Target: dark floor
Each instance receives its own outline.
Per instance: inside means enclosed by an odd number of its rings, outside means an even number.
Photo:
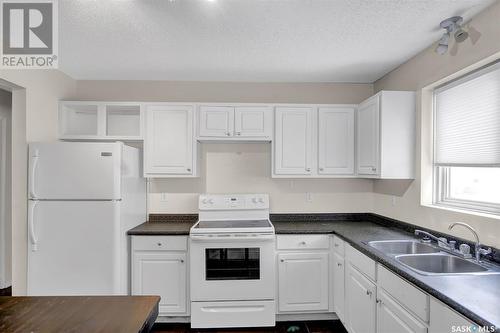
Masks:
[[[347,332],[338,320],[330,320],[328,321],[317,321],[295,322],[277,322],[276,327],[252,328],[230,329],[190,329],[189,324],[168,324],[162,323],[154,325],[152,332],[157,333],[192,333],[196,332],[205,333],[280,333],[347,333]]]

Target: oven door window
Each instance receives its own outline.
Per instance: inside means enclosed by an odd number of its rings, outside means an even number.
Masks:
[[[206,280],[256,280],[260,279],[260,248],[210,248],[205,249],[206,271]]]

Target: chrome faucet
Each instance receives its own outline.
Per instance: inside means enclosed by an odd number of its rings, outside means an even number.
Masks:
[[[448,241],[444,238],[439,238],[427,232],[422,230],[416,229],[414,232],[416,236],[420,235],[421,234],[426,236],[434,240],[438,243],[438,247],[441,243],[442,244],[447,248],[450,250],[453,250],[453,246],[447,242]]]
[[[481,255],[486,255],[492,252],[491,248],[485,249],[482,248],[479,239],[479,237],[475,229],[468,224],[461,222],[454,222],[456,223],[451,223],[447,229],[452,230],[456,225],[464,227],[472,232],[474,236],[475,240],[475,258],[476,262],[480,262]]]

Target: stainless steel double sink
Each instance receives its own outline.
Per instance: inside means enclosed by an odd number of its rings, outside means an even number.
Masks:
[[[385,241],[371,241],[366,244],[385,254],[393,257],[402,264],[418,273],[425,275],[445,275],[468,274],[483,274],[500,273],[500,271],[472,261],[448,253],[436,247],[414,240],[389,240]]]

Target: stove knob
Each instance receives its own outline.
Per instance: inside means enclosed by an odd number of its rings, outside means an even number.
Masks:
[[[258,201],[257,198],[253,197],[255,198],[252,198],[252,201],[255,205]]]
[[[207,204],[207,202],[208,202],[206,198],[205,197],[202,201],[202,204]]]
[[[208,199],[208,203],[211,205],[214,204],[214,200],[212,199]]]
[[[259,199],[259,203],[264,203],[264,201],[262,197],[260,198]]]

